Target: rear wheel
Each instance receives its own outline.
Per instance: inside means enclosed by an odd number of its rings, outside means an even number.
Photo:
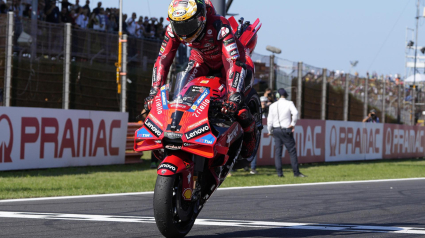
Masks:
[[[197,208],[198,208],[197,202],[185,201],[182,198],[182,177],[180,173],[172,176],[158,176],[157,179],[154,192],[154,215],[158,229],[166,237],[183,237],[188,234],[192,227],[198,214]]]
[[[262,120],[262,111],[260,99],[256,91],[252,88],[250,92],[246,97],[246,98],[245,102],[254,118],[255,118],[255,122],[256,126],[255,125],[256,135],[256,140],[255,149],[252,156],[248,158],[244,159],[241,157],[233,167],[233,169],[237,169],[246,168],[251,162],[255,157],[257,154],[258,148],[260,144],[262,129],[263,129]]]
[[[256,127],[255,126],[256,134],[256,141],[255,150],[253,154],[250,158],[246,159],[250,162],[253,160],[257,153],[258,148],[260,144],[262,129],[263,128],[262,121],[262,111],[260,99],[255,89],[251,89],[251,91],[247,97],[247,105],[250,110],[251,113],[255,119]]]

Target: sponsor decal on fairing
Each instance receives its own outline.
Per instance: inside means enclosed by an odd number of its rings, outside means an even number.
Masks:
[[[205,90],[192,106],[188,111],[189,112],[195,112],[195,111],[204,100],[209,94],[210,93],[209,89],[205,89]]]
[[[177,171],[177,166],[174,165],[170,163],[162,163],[158,168],[158,170],[165,169],[170,171],[174,173],[178,172]]]
[[[182,135],[184,134],[172,132],[165,132],[164,135],[164,137],[171,139],[178,139],[182,138]]]
[[[196,146],[198,144],[188,143],[183,143],[183,146],[186,147]]]
[[[191,125],[186,128],[189,129],[189,130],[193,128],[197,127],[204,123],[208,121],[208,118],[206,118],[202,120],[197,122],[197,123]]]
[[[149,114],[149,116],[155,123],[161,125],[159,126],[163,127],[163,125],[153,114]]]
[[[192,130],[186,133],[185,134],[187,140],[190,140],[196,137],[200,136],[209,132],[210,132],[210,128],[208,124],[204,124],[199,127]]]
[[[168,101],[166,95],[166,89],[169,87],[163,86],[161,89],[161,94],[162,108],[166,110],[170,109],[168,107]]]
[[[195,113],[193,114],[196,118],[197,117],[201,116],[202,112],[207,108],[209,103],[210,103],[210,100],[206,99],[204,100],[206,101],[204,101],[199,105],[195,111]]]
[[[137,133],[137,138],[153,138],[153,136],[144,128],[140,129]]]
[[[158,114],[162,114],[162,109],[163,111],[161,99],[160,98],[156,98],[155,101],[155,103],[157,111]]]
[[[183,147],[182,146],[178,146],[170,144],[171,145],[167,145],[166,144],[165,149],[174,150],[179,150]]]
[[[214,144],[215,140],[216,140],[215,137],[210,134],[208,135],[196,140],[196,142],[204,144],[210,145]]]
[[[145,125],[146,128],[156,136],[159,137],[162,135],[163,131],[155,124],[148,118],[147,118],[144,125]]]

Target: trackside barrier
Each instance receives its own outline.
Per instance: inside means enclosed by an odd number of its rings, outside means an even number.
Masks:
[[[141,156],[143,156],[143,152],[138,152],[134,151],[134,139],[135,131],[144,125],[142,124],[144,123],[128,123],[127,130],[126,146],[125,161],[126,164],[142,163]]]
[[[0,107],[0,171],[78,166],[84,166],[118,164],[125,164],[125,157],[128,113],[93,111],[11,107]]]
[[[425,127],[393,124],[368,123],[336,121],[310,120],[302,119],[297,122],[294,135],[296,142],[299,163],[331,162],[348,161],[374,160],[379,159],[394,159],[420,157],[425,157]],[[257,156],[257,165],[274,165],[274,141],[272,137],[268,136],[267,126],[262,130],[262,138],[259,150]],[[290,157],[285,147],[284,150],[283,163],[290,164]],[[263,124],[267,125],[267,121],[263,118]]]

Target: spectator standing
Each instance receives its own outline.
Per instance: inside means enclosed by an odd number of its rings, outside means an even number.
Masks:
[[[260,97],[261,105],[263,114],[263,118],[267,118],[269,107],[272,103],[271,98],[272,90],[269,88],[268,87],[265,91],[264,95]]]
[[[147,17],[145,17],[144,22],[144,29],[145,27],[144,36],[146,38],[151,38],[152,36],[151,31],[152,33],[152,28],[153,28],[152,24],[149,23],[149,18]]]
[[[256,154],[254,158],[251,162],[251,167],[250,174],[257,174],[256,167],[257,160],[257,156]]]
[[[70,11],[69,7],[71,6],[72,8],[72,4],[67,1],[69,0],[62,0],[61,5],[62,6],[61,13],[63,9],[66,9],[68,14],[69,10]]]
[[[87,29],[87,27],[89,20],[86,9],[80,8],[80,10],[78,14],[77,15],[75,22],[76,22],[76,26],[81,29]]]
[[[137,26],[136,20],[137,16],[135,12],[134,13],[133,11],[132,16],[127,22],[127,32],[132,36],[136,36],[136,24]]]
[[[97,6],[94,10],[93,8],[93,12],[96,14],[99,14],[100,13],[101,5],[102,7],[102,2],[98,2]]]
[[[90,16],[91,15],[90,2],[91,1],[87,0],[86,3],[87,4],[82,7],[87,10],[87,16]]]
[[[94,30],[100,30],[100,25],[98,15],[93,12],[92,12],[89,19],[88,28],[92,28]]]
[[[267,127],[269,132],[268,136],[273,135],[275,143],[275,165],[278,177],[283,177],[282,166],[282,156],[283,146],[284,144],[289,153],[294,177],[307,177],[299,171],[298,161],[295,142],[293,132],[294,134],[298,113],[293,102],[285,99],[288,95],[285,89],[282,88],[277,91],[280,95],[280,99],[269,107],[269,113],[267,121]]]
[[[378,123],[380,122],[379,117],[376,116],[376,110],[374,109],[372,109],[368,115],[369,116],[364,119],[363,118],[363,122],[372,123]]]
[[[26,18],[31,18],[31,4],[22,4],[24,8],[23,13],[23,17]]]
[[[140,16],[136,26],[136,34],[137,38],[143,38],[144,33],[145,29],[143,23],[143,18],[144,17]]]
[[[59,9],[56,5],[56,0],[51,0],[45,7],[46,21],[48,22],[55,23],[59,23],[60,21],[60,13]]]
[[[47,20],[46,19],[45,8],[45,2],[43,1],[39,1],[38,4],[38,11],[37,16],[38,20],[43,21]]]
[[[60,22],[63,23],[72,23],[72,19],[69,13],[68,12],[67,8],[62,8],[61,14],[60,17]]]
[[[116,15],[113,13],[111,13],[109,17],[108,23],[107,27],[108,25],[108,32],[112,32],[117,31],[118,27],[117,18],[116,20]]]
[[[155,31],[156,29],[155,37],[161,39],[162,41],[163,37],[162,33],[164,29],[163,23],[164,19],[162,16],[157,24],[156,23],[155,29],[156,27]]]
[[[76,18],[75,20],[77,13],[76,15],[75,10],[71,9],[73,10],[70,10],[70,14],[69,15],[71,22],[69,22],[73,25],[71,26],[75,26],[76,23],[75,22]]]
[[[128,34],[127,27],[127,23],[126,21],[128,17],[127,14],[124,14],[122,18],[122,30],[123,34]]]
[[[70,10],[74,10],[76,13],[80,11],[79,10],[81,7],[79,3],[79,0],[76,0],[76,3],[73,5],[72,5]]]
[[[103,8],[100,8],[98,16],[100,27],[100,29],[98,30],[105,31],[106,29],[106,27],[108,23],[108,19]]]

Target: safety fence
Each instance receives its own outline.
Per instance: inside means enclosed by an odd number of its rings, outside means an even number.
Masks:
[[[374,107],[382,121],[382,109],[385,108],[385,122],[400,122],[411,125],[412,115],[418,117],[423,108],[418,106],[415,114],[412,113],[412,99],[411,90],[388,79],[376,76],[361,77],[316,67],[276,57],[273,66],[274,74],[273,85],[269,85],[270,71],[270,57],[253,53],[252,58],[255,63],[255,87],[260,95],[269,87],[276,89],[283,87],[288,91],[290,99],[296,102],[303,119],[310,119],[360,121],[367,116],[368,111]],[[24,107],[63,108],[64,81],[65,39],[69,36],[65,33],[63,24],[53,24],[40,21],[36,22],[26,19],[14,19],[14,32],[13,39],[10,105]],[[117,91],[116,72],[115,63],[118,57],[118,36],[114,34],[90,30],[71,29],[71,43],[69,81],[69,109],[120,111],[120,96]],[[148,95],[151,83],[152,69],[161,45],[159,41],[128,37],[127,46],[127,86],[126,109],[129,114],[129,120],[133,121],[143,108],[143,100]],[[0,58],[6,59],[7,18],[3,13],[0,17]],[[3,105],[5,78],[5,60],[0,60],[0,105]],[[417,102],[421,102],[425,94],[418,91]],[[180,59],[185,54],[178,53]]]
[[[55,24],[39,21],[35,25],[31,20],[25,19],[20,20],[14,19],[14,27],[12,59],[11,98],[10,105],[24,107],[63,108],[64,77],[65,73],[65,40],[67,36],[64,24]],[[117,91],[116,68],[115,64],[118,60],[118,35],[114,34],[90,30],[72,29],[70,34],[71,42],[69,82],[69,109],[97,110],[108,111],[120,111],[120,96]],[[132,121],[140,112],[143,108],[144,99],[149,93],[153,65],[157,57],[161,44],[158,40],[140,39],[129,37],[127,43],[128,47],[127,56],[127,94],[126,107]],[[0,17],[0,58],[5,59],[7,31],[7,16],[3,14]],[[0,105],[4,104],[3,99],[5,68],[5,60],[0,60]]]
[[[261,96],[266,88],[285,88],[289,95],[289,99],[295,102],[303,119],[341,120],[354,121],[362,121],[368,114],[371,109],[375,109],[382,122],[399,123],[411,124],[413,115],[412,110],[412,90],[399,82],[383,76],[362,76],[347,74],[341,72],[315,67],[304,63],[294,62],[276,57],[274,57],[274,72],[273,86],[270,87],[270,56],[267,56],[253,53],[253,60],[256,65],[256,89]],[[424,92],[418,91],[416,98],[416,103],[420,102],[424,97]],[[418,118],[422,112],[422,105],[419,103],[417,107],[415,116]],[[383,119],[383,110],[385,110],[385,119]]]

